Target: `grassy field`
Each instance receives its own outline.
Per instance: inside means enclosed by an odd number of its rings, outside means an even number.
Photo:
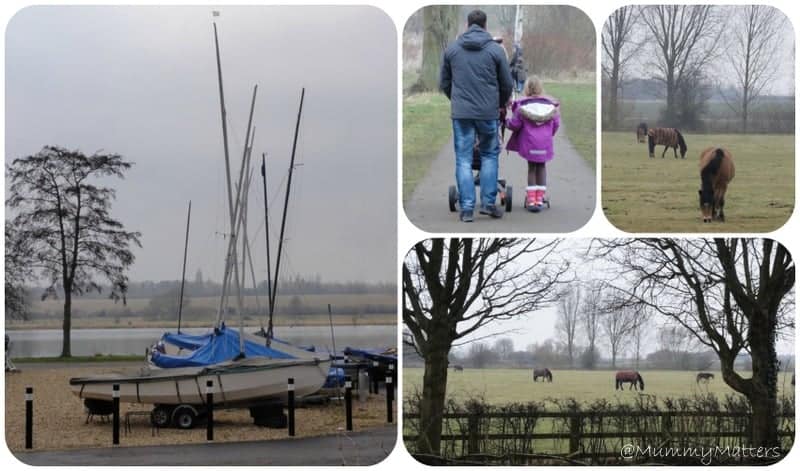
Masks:
[[[568,138],[578,152],[589,164],[591,168],[595,169],[596,153],[596,87],[594,83],[544,83],[545,92],[559,99],[561,103],[561,116]]]
[[[441,93],[426,93],[408,96],[403,99],[403,197],[404,201],[410,197],[419,181],[426,173],[432,160],[447,142],[451,134],[450,106],[447,98]],[[561,108],[562,118],[568,137],[580,155],[594,168],[596,151],[596,92],[594,83],[555,83],[545,82],[545,92],[556,97],[562,102]]]
[[[614,371],[553,370],[553,383],[532,382],[532,371],[528,369],[465,369],[462,373],[451,370],[448,374],[448,397],[460,401],[475,397],[480,397],[493,404],[503,404],[513,402],[543,401],[549,398],[574,398],[579,401],[590,402],[599,399],[627,402],[633,401],[638,395],[637,391],[630,390],[618,391],[614,389]],[[697,385],[695,381],[695,373],[683,371],[659,371],[641,371],[646,387],[644,393],[661,398],[685,396],[692,396],[696,394],[714,393],[721,397],[734,391],[724,383],[719,375],[707,385]],[[403,368],[403,388],[406,397],[421,387],[423,369],[419,368]],[[783,373],[779,380],[779,395],[783,393],[792,394],[791,374]]]
[[[782,226],[791,216],[794,205],[794,135],[706,135],[684,134],[688,147],[686,159],[673,159],[671,149],[663,160],[659,156],[664,147],[656,147],[656,159],[649,159],[646,144],[636,143],[633,131],[625,133],[602,133],[602,203],[607,219],[619,229],[630,232],[771,232]],[[727,190],[725,209],[726,223],[702,224],[697,191],[700,186],[698,163],[700,151],[709,146],[724,146],[732,152],[737,174]]]

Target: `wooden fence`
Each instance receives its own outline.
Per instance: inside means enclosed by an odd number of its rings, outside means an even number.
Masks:
[[[739,412],[715,411],[576,411],[547,411],[537,410],[527,412],[489,411],[484,413],[454,412],[443,415],[443,430],[440,462],[484,464],[528,464],[543,459],[596,462],[607,462],[622,459],[621,452],[624,446],[671,448],[747,447],[751,428],[750,415]],[[782,413],[779,417],[779,435],[782,453],[788,452],[794,441],[794,411]],[[404,414],[404,439],[407,449],[414,455],[419,434],[419,413]]]

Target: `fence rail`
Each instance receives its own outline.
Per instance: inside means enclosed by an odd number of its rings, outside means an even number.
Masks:
[[[534,455],[566,459],[588,458],[594,460],[620,458],[620,450],[626,445],[669,447],[678,446],[747,446],[751,427],[751,415],[741,412],[719,411],[612,411],[603,412],[589,411],[520,411],[451,412],[443,415],[442,453],[441,460],[474,459],[478,457],[501,457],[508,464],[520,464]],[[794,441],[794,411],[780,413],[778,434],[782,451],[790,449]],[[419,413],[404,413],[406,433],[402,436],[412,454],[419,435]],[[548,440],[552,442],[549,446],[541,443]]]

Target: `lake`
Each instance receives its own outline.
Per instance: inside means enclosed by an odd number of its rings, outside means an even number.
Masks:
[[[71,334],[71,352],[73,356],[116,355],[144,355],[145,349],[155,343],[167,329],[159,328],[122,328],[120,329],[74,329]],[[58,329],[6,330],[11,339],[11,357],[52,357],[60,355],[62,346],[62,331]],[[336,349],[340,351],[346,347],[365,348],[385,348],[397,346],[397,327],[392,325],[361,325],[357,326],[334,326]],[[298,345],[315,345],[318,351],[327,351],[331,349],[331,334],[329,326],[297,326],[295,327],[276,327],[274,331],[276,337]],[[181,333],[200,334],[208,332],[209,328],[184,328]],[[247,331],[252,332],[257,329],[250,327]]]

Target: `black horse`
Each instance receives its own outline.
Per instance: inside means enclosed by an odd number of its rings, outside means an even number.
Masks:
[[[644,122],[640,122],[637,128],[637,133],[636,131],[637,138],[638,143],[642,143],[646,142],[648,128],[646,123]]]
[[[624,383],[630,383],[629,391],[632,388],[639,390],[644,390],[644,382],[642,376],[636,371],[632,371],[617,371],[615,378],[615,390],[624,389],[623,386]]]
[[[454,371],[461,372],[463,372],[464,368],[462,365],[454,365],[453,367]]]
[[[696,374],[696,381],[698,384],[702,381],[706,383],[707,383],[714,379],[714,373],[701,372]]]
[[[547,368],[541,368],[539,369],[533,369],[533,379],[535,383],[540,376],[544,380],[542,381],[553,382],[553,377],[552,372]]]

